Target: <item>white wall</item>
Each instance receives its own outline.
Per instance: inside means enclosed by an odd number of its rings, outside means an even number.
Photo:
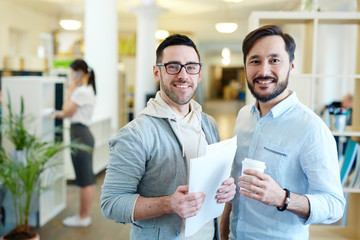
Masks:
[[[357,25],[353,24],[346,24],[342,25],[332,24],[324,24],[319,27],[318,52],[318,69],[315,70],[319,73],[334,74],[346,74],[350,75],[356,73],[356,65],[357,33]],[[323,106],[337,100],[340,101],[343,96],[348,93],[354,94],[354,78],[341,78],[343,79],[327,77],[329,78],[320,79],[317,83],[317,86],[322,89],[325,89],[321,92],[317,92],[315,96],[315,102],[319,110]],[[329,0],[318,0],[321,11],[356,11],[357,7],[357,1],[355,0],[327,1]]]
[[[355,74],[356,52],[356,38],[357,26],[346,25],[342,26],[329,24],[325,26],[319,27],[318,56],[318,69],[316,69],[318,73],[335,74]],[[319,88],[324,89],[316,95],[316,104],[320,107],[336,100],[340,101],[343,96],[348,93],[353,93],[354,89],[354,79],[348,78],[341,78],[327,77],[329,78],[320,79],[318,83]]]
[[[58,48],[59,53],[68,53],[72,51],[72,48],[76,42],[83,40],[84,38],[83,32],[81,32],[75,31],[77,32],[71,31],[62,31],[57,34]]]
[[[35,11],[13,3],[9,1],[0,0],[0,5],[0,70],[4,67],[4,56],[18,57],[33,58],[37,56],[37,49],[40,43],[40,33],[50,33],[58,28],[57,19],[53,16],[40,12]],[[9,40],[17,35],[22,38],[14,43]],[[19,56],[14,56],[15,54]]]

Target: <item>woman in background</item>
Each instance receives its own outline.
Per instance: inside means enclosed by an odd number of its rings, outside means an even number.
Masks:
[[[55,118],[70,118],[71,124],[71,140],[77,139],[78,142],[85,144],[93,148],[94,146],[94,139],[88,127],[90,123],[95,103],[95,96],[96,92],[94,71],[89,67],[85,61],[78,59],[71,63],[71,78],[69,82],[66,96],[61,111],[55,111]],[[63,224],[69,227],[88,227],[91,223],[90,211],[95,192],[95,177],[93,173],[92,165],[93,159],[92,154],[81,150],[77,150],[71,155],[76,177],[75,184],[80,187],[80,206],[79,213],[64,219]]]

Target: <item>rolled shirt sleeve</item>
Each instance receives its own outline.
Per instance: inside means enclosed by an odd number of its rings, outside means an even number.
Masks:
[[[343,193],[340,178],[340,174],[335,141],[329,130],[325,128],[313,132],[305,142],[304,153],[301,162],[304,171],[308,179],[309,185],[309,194],[305,194],[309,200],[310,204],[310,215],[305,224],[315,224],[320,223],[327,224],[332,223],[340,219],[343,215],[346,203]]]

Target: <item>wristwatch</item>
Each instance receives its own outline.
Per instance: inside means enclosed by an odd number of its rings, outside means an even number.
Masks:
[[[287,208],[290,202],[290,191],[288,189],[284,188],[284,189],[286,192],[286,197],[285,204],[281,207],[277,207],[277,210],[281,211],[285,211]]]

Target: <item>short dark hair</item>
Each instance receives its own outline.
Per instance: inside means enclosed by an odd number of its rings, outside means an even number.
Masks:
[[[243,42],[242,48],[244,57],[243,55],[244,66],[246,66],[246,57],[256,41],[264,37],[269,36],[277,35],[283,38],[283,39],[285,43],[285,49],[289,55],[290,63],[294,60],[294,53],[296,46],[296,44],[292,36],[283,32],[281,28],[277,26],[273,25],[266,25],[264,26],[254,30],[247,35]]]
[[[183,45],[192,47],[195,51],[198,56],[200,62],[200,56],[198,52],[197,48],[193,41],[188,37],[185,35],[177,34],[173,34],[175,35],[171,35],[164,40],[158,47],[156,51],[156,63],[161,63],[163,56],[163,50],[167,47],[177,45]]]

